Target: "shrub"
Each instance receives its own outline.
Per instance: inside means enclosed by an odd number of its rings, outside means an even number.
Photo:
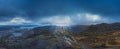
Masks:
[[[115,40],[110,40],[112,41],[108,41],[108,44],[114,45],[117,44]]]

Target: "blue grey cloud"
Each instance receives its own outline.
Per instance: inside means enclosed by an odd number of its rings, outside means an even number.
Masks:
[[[29,19],[33,21],[38,21],[38,20],[43,18],[55,16],[60,15],[73,15],[79,13],[88,13],[97,15],[101,15],[102,18],[106,18],[108,19],[109,17],[110,21],[112,18],[112,22],[119,22],[120,20],[120,1],[118,0],[0,0],[0,19],[1,19],[0,21],[5,21],[13,18],[15,17],[19,17],[17,16]],[[73,16],[76,17],[78,16]]]

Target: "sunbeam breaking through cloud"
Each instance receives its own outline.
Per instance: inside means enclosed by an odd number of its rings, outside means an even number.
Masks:
[[[72,20],[71,19],[69,16],[63,16],[65,17],[57,16],[52,16],[54,17],[44,18],[40,21],[46,22],[47,24],[47,22],[51,24],[51,25],[62,26],[67,26],[71,25]]]
[[[75,25],[82,24],[87,25],[91,24],[104,23],[104,22],[108,23],[110,21],[106,18],[104,18],[99,15],[89,14],[90,13],[86,13],[82,14],[71,15],[65,16],[53,16],[45,18],[43,18],[39,20],[41,25],[42,23],[46,24],[60,26],[64,26]]]

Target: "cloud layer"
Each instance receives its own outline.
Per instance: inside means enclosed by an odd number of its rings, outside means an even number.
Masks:
[[[26,19],[26,18],[32,21],[32,22],[43,23],[42,21],[44,21],[39,19],[57,19],[56,22],[52,20],[45,20],[49,22],[47,23],[50,24],[48,23],[54,24],[58,24],[58,22],[60,23],[64,23],[69,24],[69,22],[75,24],[87,24],[107,22],[119,22],[120,20],[120,1],[118,0],[0,0],[0,22],[6,21],[5,22],[10,20],[16,17],[16,16],[18,17],[22,17],[24,19]],[[61,22],[61,21],[65,21],[66,22]],[[47,22],[43,22],[46,24]],[[25,20],[21,20],[23,21]],[[52,23],[53,21],[54,23]],[[56,18],[57,17],[59,18]],[[62,20],[59,20],[60,19]]]

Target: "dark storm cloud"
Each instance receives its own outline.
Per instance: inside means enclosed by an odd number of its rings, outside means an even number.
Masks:
[[[30,19],[35,19],[39,18],[52,16],[57,15],[71,15],[73,14],[82,12],[87,13],[91,13],[101,15],[104,17],[105,16],[109,16],[107,17],[113,18],[115,15],[118,19],[120,15],[120,1],[118,0],[0,0],[0,19],[7,18],[12,18],[17,16],[26,17]]]
[[[112,14],[112,16],[116,15],[120,15],[120,8],[119,4],[120,6],[120,1],[118,0],[83,0],[79,2],[79,5],[87,11],[92,13],[104,15],[108,15],[111,16]]]
[[[0,6],[1,7],[3,8],[0,8],[1,12],[0,10],[1,15],[0,16],[11,16],[18,15],[22,15],[30,17],[41,17],[55,15],[61,15],[72,14],[76,12],[83,11],[79,9],[81,8],[78,8],[77,3],[76,2],[78,1],[70,0],[2,0],[1,3],[2,1],[1,5],[3,6]]]

